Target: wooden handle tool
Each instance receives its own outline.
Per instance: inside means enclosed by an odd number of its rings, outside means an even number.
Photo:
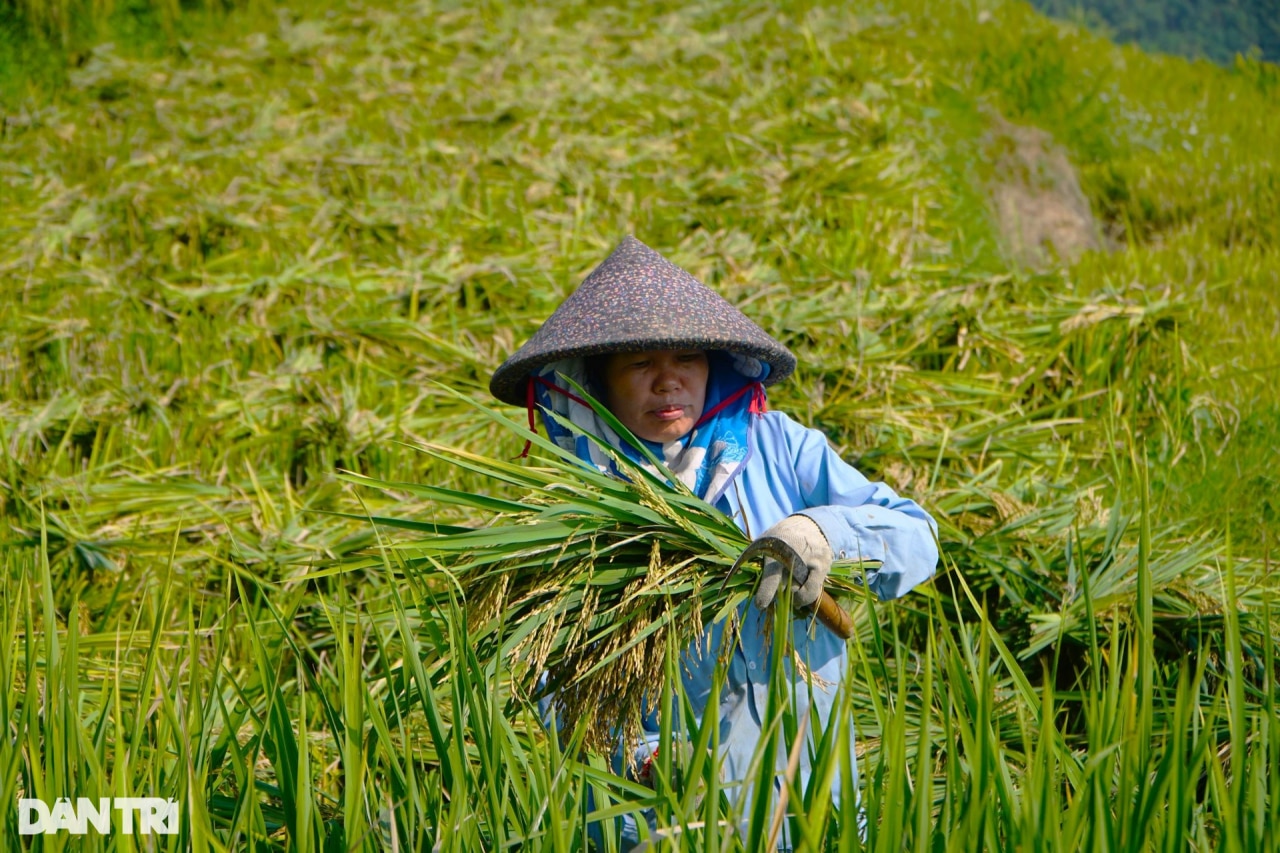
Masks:
[[[847,640],[853,636],[853,625],[851,617],[836,601],[830,594],[823,589],[811,607],[820,622],[842,639]],[[734,563],[731,571],[737,571],[744,563],[756,558],[768,557],[779,561],[785,566],[791,566],[793,562],[791,550],[778,540],[766,537],[752,541]],[[802,565],[792,570],[792,582],[802,585],[807,575],[807,567]]]

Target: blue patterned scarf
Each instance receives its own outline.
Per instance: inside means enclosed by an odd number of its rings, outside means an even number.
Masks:
[[[711,350],[708,354],[708,380],[702,418],[686,436],[672,442],[658,443],[640,439],[677,479],[713,506],[735,476],[745,465],[749,454],[748,436],[752,417],[765,411],[766,400],[762,382],[770,367],[755,358]],[[574,453],[582,461],[614,476],[621,476],[611,458],[585,436],[556,421],[547,412],[555,412],[579,429],[602,438],[614,449],[654,474],[659,473],[638,450],[625,442],[559,377],[568,377],[599,400],[605,399],[604,389],[592,387],[582,358],[573,358],[550,363],[531,375],[530,424],[534,402],[542,410],[543,422],[549,437],[564,449]]]

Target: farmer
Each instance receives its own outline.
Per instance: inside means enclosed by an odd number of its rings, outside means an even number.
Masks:
[[[628,236],[580,285],[529,340],[495,371],[489,387],[498,400],[528,408],[531,428],[536,408],[551,438],[587,463],[617,474],[613,461],[596,444],[547,415],[554,412],[643,466],[642,455],[615,434],[563,379],[568,376],[599,400],[691,490],[735,520],[748,538],[771,540],[772,548],[753,599],[743,613],[720,696],[709,695],[725,625],[716,623],[683,657],[683,686],[699,718],[709,702],[718,702],[724,779],[744,780],[764,723],[770,655],[764,624],[783,580],[791,582],[793,648],[811,675],[793,694],[797,719],[809,717],[812,706],[825,729],[848,665],[845,641],[815,620],[806,608],[818,599],[833,559],[876,561],[880,567],[867,572],[867,584],[882,600],[901,596],[933,574],[938,554],[933,520],[917,504],[866,478],[834,453],[822,432],[801,426],[783,413],[767,410],[764,387],[785,379],[795,369],[796,357],[727,301],[636,239]],[[646,742],[639,745],[634,766],[645,768],[658,740],[656,715],[644,721]],[[801,752],[800,791],[807,784],[812,742]]]

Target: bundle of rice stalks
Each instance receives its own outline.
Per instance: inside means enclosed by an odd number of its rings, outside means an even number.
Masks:
[[[441,461],[523,490],[523,496],[512,500],[425,485],[392,483],[351,475],[348,481],[410,494],[492,515],[492,522],[478,529],[440,528],[434,535],[388,546],[388,554],[432,606],[443,608],[461,592],[473,645],[482,664],[509,670],[515,698],[522,701],[550,696],[558,719],[582,728],[587,749],[607,753],[638,736],[642,707],[659,696],[668,646],[685,650],[713,621],[728,620],[727,637],[735,630],[737,609],[752,595],[760,565],[731,568],[749,541],[731,520],[672,479],[665,480],[618,454],[612,455],[625,480],[600,472],[548,440],[536,435],[531,441],[542,452],[533,466],[427,443],[418,449]],[[833,567],[827,590],[836,597],[853,593],[861,582],[862,564],[844,562]],[[374,518],[378,522],[421,531],[435,526],[400,519]],[[527,438],[527,428],[483,408],[487,416]],[[610,425],[623,436],[626,428],[614,420]]]

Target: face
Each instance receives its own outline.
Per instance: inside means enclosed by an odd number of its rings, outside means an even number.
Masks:
[[[709,368],[705,352],[698,350],[657,350],[638,353],[612,354],[606,361],[603,374],[610,409],[637,437],[663,444],[683,437],[694,427],[703,412]]]

